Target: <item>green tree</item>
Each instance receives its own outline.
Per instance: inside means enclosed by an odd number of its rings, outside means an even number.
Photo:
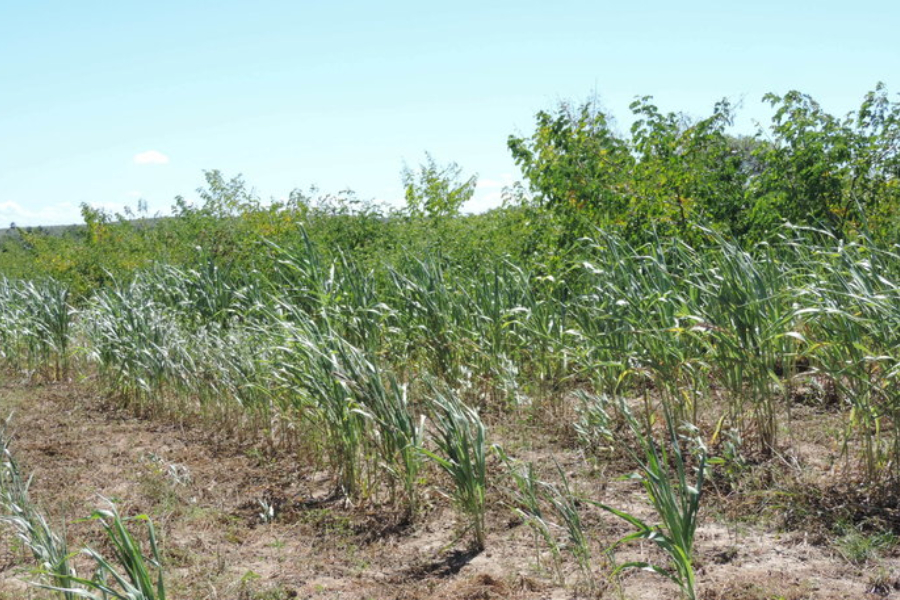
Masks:
[[[592,100],[574,109],[569,103],[562,103],[554,113],[538,112],[536,131],[529,137],[510,136],[507,145],[533,191],[547,208],[568,216],[569,238],[580,236],[588,227],[616,227],[624,230],[631,239],[639,241],[653,232],[689,235],[695,222],[708,220],[728,224],[742,208],[745,176],[741,168],[741,157],[734,153],[725,130],[731,124],[732,108],[725,100],[717,104],[711,117],[695,122],[678,113],[661,113],[648,96],[632,102],[631,109],[636,118],[628,137],[617,135],[611,127],[611,119]]]
[[[900,204],[900,102],[889,100],[885,84],[879,83],[874,90],[867,94],[859,110],[849,117],[855,132],[851,147],[851,175],[845,186],[847,216],[855,212],[859,219],[861,227],[873,234],[895,242],[897,238],[897,209]]]
[[[444,166],[438,164],[430,154],[426,152],[426,162],[415,171],[405,166],[401,174],[407,208],[411,216],[424,216],[432,218],[448,217],[458,215],[462,206],[474,196],[478,175],[473,175],[467,179],[463,179],[461,167],[454,162]]]
[[[611,126],[611,119],[602,111],[597,102],[592,100],[578,106],[565,102],[560,104],[554,112],[540,111],[536,116],[536,129],[529,137],[508,136],[508,147],[516,163],[543,206],[569,217],[571,226],[579,229],[586,224],[602,224],[617,220],[626,213],[628,202],[627,186],[634,159],[626,142],[617,136]]]
[[[725,129],[732,124],[733,111],[729,102],[724,100],[716,104],[712,115],[696,122],[679,113],[661,113],[648,96],[633,101],[630,108],[637,118],[632,125],[630,145],[636,158],[630,184],[629,226],[641,228],[652,222],[660,232],[673,232],[690,237],[695,223],[711,224],[732,232],[743,206],[746,175],[742,169],[741,156],[734,151]],[[637,236],[640,231],[631,231],[632,237]]]
[[[842,219],[843,194],[842,190],[850,157],[850,131],[846,124],[823,110],[811,96],[794,90],[784,95],[766,94],[763,99],[776,109],[769,128],[770,144],[760,147],[758,155],[766,166],[754,192],[759,201],[754,208],[796,223],[813,223],[837,230]]]
[[[828,113],[811,96],[793,90],[782,96],[768,93],[763,99],[776,109],[767,132],[760,130],[757,137],[768,141],[757,148],[756,155],[764,167],[760,176],[755,179],[752,194],[756,200],[749,218],[756,221],[750,227],[758,230],[775,216],[792,222],[817,225],[843,236],[862,231],[883,236],[896,231],[896,209],[900,200],[900,102],[890,101],[884,84],[879,84],[865,98],[859,109],[842,119]]]

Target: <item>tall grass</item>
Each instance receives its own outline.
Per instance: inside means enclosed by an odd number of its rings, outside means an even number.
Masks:
[[[545,545],[549,550],[552,558],[553,568],[560,583],[564,583],[561,555],[561,546],[558,542],[553,531],[555,525],[544,510],[543,503],[545,492],[545,484],[538,479],[533,463],[517,463],[507,456],[501,447],[494,446],[507,469],[507,473],[514,484],[511,495],[512,499],[511,509],[532,531],[539,565],[541,561],[540,544]]]
[[[51,528],[46,518],[33,502],[29,493],[30,480],[23,479],[19,466],[9,447],[10,438],[4,425],[0,430],[0,449],[2,449],[2,464],[0,464],[0,520],[10,526],[24,546],[30,551],[46,584],[58,588],[60,597],[66,600],[73,600],[81,594],[75,590],[77,582],[77,575],[70,561],[70,555],[64,535],[60,535]]]
[[[436,433],[434,440],[438,451],[423,450],[450,478],[453,484],[451,494],[456,503],[469,519],[467,530],[471,530],[473,537],[473,549],[480,551],[485,547],[486,533],[485,524],[487,475],[486,470],[486,428],[475,410],[465,405],[450,388],[431,385],[432,395],[430,402],[430,414]]]
[[[112,553],[109,558],[91,548],[86,548],[82,551],[95,562],[98,572],[93,579],[73,579],[87,591],[78,595],[96,600],[165,600],[166,596],[164,575],[160,560],[155,531],[152,522],[145,514],[128,519],[122,517],[114,504],[110,502],[108,508],[95,511],[90,519],[99,523],[107,538]],[[133,536],[126,524],[130,521],[143,521],[147,527],[151,556],[146,558],[140,544]],[[48,589],[66,593],[70,590],[48,585]]]
[[[632,414],[624,404],[619,404],[640,449],[626,447],[639,468],[634,477],[643,486],[646,496],[659,520],[659,525],[652,525],[630,513],[599,502],[594,504],[627,522],[635,528],[634,532],[620,539],[616,545],[636,540],[647,540],[664,552],[669,562],[669,569],[649,562],[634,561],[620,564],[615,571],[631,568],[649,569],[667,577],[677,584],[685,597],[694,600],[696,596],[696,582],[693,549],[695,534],[699,521],[699,514],[707,463],[706,448],[696,441],[693,468],[682,448],[682,444],[676,423],[668,410],[664,409],[666,438],[663,443],[657,443],[652,432]]]
[[[717,424],[766,456],[776,456],[791,437],[792,391],[808,377],[827,380],[835,389],[844,424],[841,439],[850,472],[859,465],[865,484],[894,486],[900,478],[900,257],[896,248],[877,247],[864,240],[848,243],[798,230],[785,230],[780,240],[741,249],[712,232],[697,233],[702,247],[667,238],[637,246],[600,231],[563,255],[519,261],[504,256],[464,262],[436,252],[385,263],[361,261],[337,248],[323,252],[301,231],[294,243],[260,245],[256,270],[238,271],[205,256],[189,269],[155,264],[127,281],[114,282],[73,308],[64,285],[0,280],[0,355],[5,367],[62,379],[73,369],[73,357],[85,355],[113,394],[140,409],[213,416],[224,435],[255,435],[284,445],[303,444],[333,472],[337,488],[350,498],[368,502],[388,493],[414,515],[419,502],[424,456],[429,456],[451,479],[454,499],[467,515],[478,546],[483,545],[486,472],[482,415],[513,413],[515,418],[570,427],[578,391],[594,398],[631,398],[662,409],[675,423]],[[583,403],[576,429],[584,440],[593,439],[609,417],[602,402]],[[677,462],[671,439],[655,448]],[[653,468],[653,457],[644,454],[641,463]],[[670,489],[681,495],[681,482]]]
[[[468,402],[486,403],[499,410],[547,407],[564,416],[566,391],[587,386],[605,394],[659,397],[678,419],[720,421],[765,453],[776,451],[790,425],[791,393],[798,381],[815,373],[830,378],[848,410],[843,442],[849,456],[858,457],[870,482],[896,480],[900,461],[900,430],[894,381],[900,361],[899,258],[894,249],[840,241],[788,230],[781,240],[744,250],[709,232],[706,247],[692,247],[678,240],[656,240],[638,248],[602,231],[552,267],[535,262],[525,267],[501,256],[465,266],[437,253],[378,267],[363,267],[351,256],[335,250],[329,260],[303,234],[295,246],[268,246],[267,268],[240,273],[205,259],[191,270],[159,265],[98,292],[83,307],[72,308],[63,285],[0,280],[0,354],[8,367],[64,377],[74,355],[88,355],[113,391],[134,404],[201,405],[234,421],[244,412],[262,416],[246,419],[264,426],[308,412],[297,405],[315,404],[320,413],[327,405],[310,399],[308,391],[283,386],[281,363],[291,362],[294,381],[313,382],[301,369],[335,372],[327,351],[315,361],[297,358],[298,347],[311,356],[323,353],[312,349],[345,344],[361,349],[387,380],[394,376],[400,386],[430,375],[459,389]],[[301,343],[285,342],[310,324],[319,333]],[[335,422],[353,422],[334,413]]]
[[[71,357],[71,326],[73,309],[69,302],[69,293],[66,287],[50,280],[40,282],[16,281],[0,278],[0,356],[12,369],[27,369],[33,374],[43,370],[52,379],[59,380],[68,375]]]
[[[288,359],[278,365],[278,369],[287,386],[294,409],[301,418],[317,432],[333,470],[337,475],[339,492],[356,499],[366,494],[365,463],[367,420],[362,406],[352,388],[352,380],[345,375],[345,358],[347,350],[342,339],[326,331],[322,331],[310,321],[305,327],[296,328],[285,355]]]
[[[415,414],[410,404],[407,386],[400,384],[394,374],[383,374],[375,361],[354,348],[344,346],[344,364],[347,371],[346,381],[356,394],[364,414],[376,427],[369,432],[369,437],[380,459],[380,467],[390,475],[392,483],[399,482],[405,495],[408,515],[413,517],[418,509],[418,488],[423,455],[425,435],[425,416]]]
[[[269,245],[269,269],[241,274],[207,261],[192,270],[158,266],[96,294],[76,312],[61,285],[0,281],[0,351],[8,366],[63,377],[73,355],[86,351],[114,391],[138,405],[178,398],[188,404],[225,405],[233,415],[250,408],[268,421],[274,406],[290,406],[301,395],[280,386],[278,362],[297,358],[283,351],[292,329],[312,323],[321,334],[311,345],[337,340],[363,350],[381,370],[402,384],[428,374],[502,410],[560,402],[567,390],[591,384],[599,393],[658,396],[678,418],[693,421],[713,409],[707,420],[720,420],[765,453],[777,450],[781,435],[790,424],[791,391],[797,380],[815,372],[830,377],[849,409],[844,447],[859,458],[870,481],[896,478],[900,440],[893,380],[900,346],[897,303],[900,260],[892,249],[817,239],[789,230],[781,241],[746,250],[710,234],[707,248],[694,248],[676,240],[658,240],[639,248],[601,232],[556,267],[534,264],[526,268],[504,258],[488,259],[476,267],[459,265],[447,256],[432,255],[371,270],[339,251],[327,260],[306,237],[289,249]],[[332,367],[306,360],[302,364],[321,371]],[[718,399],[711,389],[726,390]]]
[[[30,480],[24,479],[9,446],[10,439],[4,426],[0,431],[0,446],[4,459],[0,467],[0,520],[10,526],[25,547],[30,550],[36,563],[41,580],[33,585],[53,592],[63,600],[86,598],[93,600],[166,600],[165,584],[154,527],[149,518],[143,515],[129,519],[122,518],[115,505],[110,502],[108,509],[96,511],[91,518],[100,522],[112,549],[112,555],[108,557],[88,547],[82,551],[93,560],[96,566],[94,574],[90,579],[78,576],[73,565],[65,536],[52,530],[45,516],[32,500],[29,491]],[[146,522],[152,558],[146,559],[139,543],[130,532],[126,523],[135,520]]]

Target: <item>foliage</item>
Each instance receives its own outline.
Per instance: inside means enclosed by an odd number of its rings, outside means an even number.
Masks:
[[[650,525],[634,515],[598,502],[593,503],[629,523],[637,530],[620,539],[616,545],[635,540],[645,540],[653,543],[666,554],[671,566],[670,571],[649,562],[637,561],[620,564],[615,571],[631,568],[649,569],[667,577],[677,584],[686,598],[692,600],[696,597],[693,552],[694,535],[696,531],[706,469],[706,451],[702,444],[697,445],[695,482],[689,475],[688,457],[683,453],[678,431],[670,413],[664,410],[667,441],[659,445],[653,437],[622,403],[620,409],[626,417],[630,428],[639,444],[639,451],[626,447],[639,467],[639,471],[633,477],[642,484],[648,499],[660,521],[660,525]]]
[[[900,102],[889,100],[885,85],[879,84],[874,91],[868,93],[859,109],[842,119],[829,114],[809,95],[794,91],[783,95],[767,94],[764,99],[776,109],[768,132],[771,141],[757,149],[756,156],[767,166],[754,183],[752,193],[765,201],[760,210],[775,211],[779,217],[797,223],[819,224],[840,235],[861,231],[882,236],[896,232],[896,220],[889,212],[895,210],[900,199]]]
[[[412,202],[401,211],[345,193],[294,192],[286,201],[264,201],[240,178],[209,172],[196,205],[179,198],[172,218],[111,214],[84,207],[85,226],[61,231],[14,231],[0,242],[0,353],[4,368],[50,379],[95,374],[113,398],[138,409],[209,421],[225,435],[245,436],[311,456],[334,477],[336,493],[358,503],[391,502],[412,519],[422,507],[429,463],[451,480],[449,491],[479,549],[484,546],[488,482],[485,419],[500,414],[573,432],[597,459],[628,445],[605,434],[612,429],[639,443],[632,455],[659,526],[604,506],[637,528],[629,539],[648,539],[668,553],[667,573],[693,594],[692,548],[706,451],[688,456],[678,423],[716,424],[713,438],[734,440],[719,466],[739,477],[746,456],[776,456],[789,436],[796,387],[826,381],[842,426],[836,440],[845,460],[841,468],[874,493],[892,489],[900,478],[900,261],[896,245],[898,107],[880,86],[846,119],[833,118],[802,93],[768,97],[777,111],[769,132],[747,139],[728,134],[733,108],[721,102],[706,120],[661,111],[646,97],[632,104],[635,121],[627,137],[616,133],[610,118],[592,104],[539,113],[535,135],[509,141],[529,184],[510,187],[503,207],[476,216],[458,213],[476,179],[461,181],[459,167],[429,163],[405,176]],[[556,571],[567,549],[588,576],[592,560],[576,497],[562,472],[554,486],[537,480],[535,470],[511,465],[516,512],[552,549]],[[653,427],[612,409],[611,397],[658,405],[666,419],[663,441],[656,440]],[[28,514],[23,526],[43,547],[55,543]],[[113,513],[101,519],[125,546]],[[559,420],[571,415],[573,398],[580,404],[577,423]]]
[[[479,551],[484,548],[486,536],[485,523],[486,497],[486,429],[476,411],[462,403],[452,390],[433,387],[431,405],[432,420],[437,432],[435,440],[439,453],[424,451],[452,480],[454,485],[452,494],[456,502],[469,518],[469,529],[473,534],[473,548]]]
[[[676,234],[687,241],[693,238],[692,224],[708,222],[730,229],[740,218],[746,174],[741,169],[740,156],[733,153],[725,131],[732,121],[732,108],[726,100],[717,103],[711,116],[694,122],[677,113],[662,114],[648,96],[631,103],[631,109],[636,119],[631,127],[631,146],[637,158],[631,177],[632,183],[629,198],[629,218],[626,228],[631,238],[639,238],[647,223],[653,223],[660,234]]]
[[[426,153],[426,162],[418,167],[417,173],[406,166],[402,172],[402,181],[405,191],[406,208],[412,216],[426,216],[432,218],[448,217],[457,215],[464,204],[469,201],[474,193],[477,181],[477,174],[461,181],[462,169],[455,162],[444,166],[439,165],[430,154]]]
[[[739,138],[728,133],[734,111],[726,99],[716,104],[710,117],[692,120],[680,113],[661,113],[649,97],[639,97],[631,106],[634,120],[628,137],[614,132],[612,121],[593,100],[576,107],[564,102],[553,112],[538,112],[535,132],[529,137],[509,136],[508,147],[529,184],[544,206],[565,216],[570,225],[581,234],[591,227],[620,228],[631,241],[646,241],[651,234],[674,234],[693,241],[693,224],[709,225],[740,240],[763,241],[784,221],[821,227],[842,236],[863,232],[888,240],[896,232],[900,159],[900,102],[890,100],[883,83],[866,96],[859,109],[842,119],[827,113],[808,95],[793,90],[784,95],[768,94],[763,99],[775,109],[769,128],[759,130],[755,138]]]
[[[109,509],[96,510],[90,519],[100,523],[112,550],[112,555],[108,558],[97,551],[87,547],[83,552],[97,564],[97,576],[91,579],[73,579],[86,589],[77,595],[92,600],[166,600],[165,586],[153,522],[144,514],[128,519],[122,518],[114,504],[110,502]],[[146,522],[152,557],[146,558],[139,543],[133,536],[126,525],[126,521],[141,521]],[[64,591],[54,587],[48,589]]]
[[[528,138],[512,136],[508,138],[508,146],[516,163],[534,191],[540,196],[543,205],[564,215],[576,234],[585,230],[585,226],[590,223],[600,225],[613,222],[627,213],[628,205],[625,190],[634,159],[627,144],[614,133],[609,116],[602,112],[594,101],[576,107],[563,102],[553,114],[542,110],[536,116],[537,126],[534,134]]]
[[[63,600],[86,598],[90,600],[166,600],[165,585],[154,527],[149,518],[142,514],[129,520],[122,517],[111,501],[108,509],[95,511],[90,520],[99,521],[113,552],[110,558],[88,547],[82,551],[96,563],[95,574],[89,579],[78,576],[72,563],[65,536],[52,531],[45,516],[33,502],[28,489],[31,481],[22,478],[18,465],[9,447],[9,439],[4,425],[0,432],[0,448],[3,454],[3,461],[0,465],[0,520],[11,526],[17,536],[31,552],[43,579],[33,585],[53,592]],[[139,543],[129,530],[126,523],[135,520],[146,522],[152,558],[146,558]]]

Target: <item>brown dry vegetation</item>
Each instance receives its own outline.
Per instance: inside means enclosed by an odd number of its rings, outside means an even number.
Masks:
[[[177,599],[279,600],[288,598],[401,599],[450,598],[571,598],[593,594],[605,598],[676,598],[676,588],[658,576],[633,570],[610,582],[611,564],[602,551],[628,530],[602,513],[582,506],[594,549],[593,592],[571,561],[564,565],[567,585],[561,587],[549,569],[549,557],[503,502],[505,482],[494,476],[485,552],[468,553],[451,503],[437,492],[443,483],[439,472],[429,472],[422,516],[409,524],[388,505],[357,507],[331,496],[333,480],[304,457],[273,453],[258,444],[241,444],[196,424],[140,419],[107,403],[90,382],[35,385],[7,381],[0,392],[0,412],[13,414],[14,449],[26,472],[33,472],[32,495],[57,523],[65,523],[72,548],[103,543],[94,526],[77,522],[106,498],[116,499],[124,513],[149,513],[161,534],[170,597]],[[876,526],[897,529],[897,512],[888,501],[853,497],[851,485],[838,475],[843,472],[829,430],[839,422],[823,408],[794,410],[792,450],[749,467],[733,480],[715,479],[708,491],[696,548],[701,596],[710,600],[900,597],[896,554],[890,546],[866,552],[867,533]],[[636,483],[620,479],[631,467],[617,455],[588,457],[569,442],[566,432],[489,419],[493,440],[536,464],[551,479],[558,462],[579,493],[652,519]],[[32,562],[6,533],[0,558],[0,599],[42,598],[41,593],[26,586]],[[653,553],[649,547],[630,546],[617,549],[614,559],[619,563]],[[850,520],[855,537],[839,533],[838,524]],[[264,505],[274,508],[274,520],[263,519]]]

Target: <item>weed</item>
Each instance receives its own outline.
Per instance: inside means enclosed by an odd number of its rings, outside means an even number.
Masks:
[[[426,450],[422,451],[450,476],[454,484],[452,496],[469,520],[468,528],[474,534],[473,545],[475,550],[483,550],[485,542],[485,496],[486,480],[485,427],[476,411],[462,403],[453,391],[432,386],[431,415],[437,434],[435,441],[440,454]]]
[[[862,565],[876,560],[897,546],[899,539],[890,531],[884,531],[877,533],[866,533],[845,522],[837,523],[836,530],[838,534],[833,543],[836,550],[847,561],[857,565]]]
[[[630,453],[639,466],[639,471],[631,477],[641,483],[648,499],[661,524],[653,527],[633,515],[598,502],[593,503],[635,527],[636,531],[620,539],[616,545],[635,540],[646,540],[656,545],[668,558],[671,570],[646,562],[629,562],[617,566],[615,572],[630,568],[650,569],[674,581],[688,600],[696,599],[693,553],[694,536],[697,526],[706,468],[706,450],[702,444],[696,443],[697,454],[696,479],[691,483],[687,460],[682,451],[678,432],[671,414],[664,409],[667,439],[664,444],[658,444],[650,432],[644,432],[644,427],[622,402],[619,407],[640,445],[641,454],[631,449]],[[674,465],[674,472],[670,471],[670,458]]]

